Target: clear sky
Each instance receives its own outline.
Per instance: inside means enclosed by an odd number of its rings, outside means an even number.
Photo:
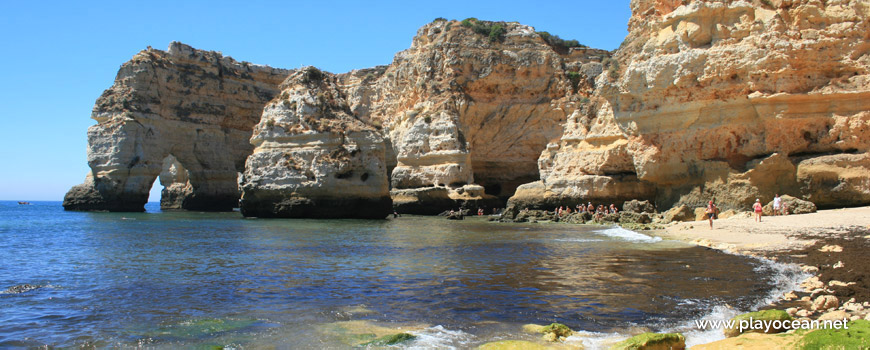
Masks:
[[[111,85],[120,65],[148,46],[165,50],[171,41],[180,41],[200,49],[215,50],[239,60],[285,68],[313,65],[335,73],[391,63],[394,53],[408,48],[418,28],[438,17],[457,19],[475,17],[485,20],[516,21],[593,47],[612,50],[618,47],[627,33],[630,0],[606,1],[551,1],[543,3],[519,1],[214,1],[57,1],[0,1],[0,136],[0,200],[60,200],[70,187],[82,182],[88,170],[86,156],[86,129],[95,123],[89,116],[96,98]],[[158,188],[152,191],[151,201],[159,201]]]

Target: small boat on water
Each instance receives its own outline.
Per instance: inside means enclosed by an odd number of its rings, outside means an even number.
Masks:
[[[32,205],[32,203],[24,201],[18,201],[18,204],[21,205]]]

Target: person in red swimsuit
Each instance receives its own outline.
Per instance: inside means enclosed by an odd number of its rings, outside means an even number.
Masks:
[[[756,199],[756,201],[753,205],[753,209],[755,216],[755,221],[757,222],[761,222],[761,217],[763,209],[763,208],[760,202],[760,199]]]

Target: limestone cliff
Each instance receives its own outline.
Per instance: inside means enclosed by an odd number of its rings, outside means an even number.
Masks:
[[[227,210],[237,203],[239,195],[237,174],[246,173],[240,182],[245,193],[242,210],[248,215],[303,216],[294,209],[276,209],[279,195],[324,197],[329,186],[346,189],[351,197],[380,198],[382,180],[389,185],[397,207],[407,212],[434,213],[457,205],[499,207],[518,185],[538,178],[537,157],[546,144],[557,137],[567,116],[591,95],[595,76],[601,73],[609,52],[569,44],[520,24],[471,20],[460,21],[437,20],[420,28],[409,49],[397,54],[390,65],[335,75],[324,74],[325,86],[286,80],[284,97],[275,99],[279,83],[292,72],[238,62],[217,53],[196,50],[174,42],[168,52],[148,49],[123,65],[113,86],[98,100],[92,117],[99,123],[89,129],[89,163],[92,170],[85,183],[70,190],[64,202],[68,210],[141,210],[156,176],[164,187],[161,203],[164,208]],[[358,189],[328,176],[345,174],[344,170],[331,168],[339,163],[321,164],[323,152],[329,153],[338,148],[359,149],[364,159],[333,159],[356,162],[349,166],[371,177]],[[298,158],[296,165],[316,172],[311,184],[277,166],[285,162],[275,157],[281,152]],[[380,146],[384,149],[385,181],[373,161]],[[330,101],[287,100],[290,93],[294,96],[331,96]],[[335,126],[315,131],[300,128],[313,127],[304,117]],[[303,110],[293,111],[283,101],[295,102]],[[277,135],[279,119],[289,134]],[[318,114],[311,111],[319,108],[333,111]]]
[[[309,67],[291,75],[282,85],[282,92],[266,105],[259,123],[255,127],[251,142],[256,148],[247,161],[244,174],[238,179],[242,191],[241,210],[244,216],[302,218],[385,218],[392,210],[385,157],[385,144],[377,129],[354,116],[347,105],[345,95],[337,88],[335,76]]]
[[[143,211],[150,189],[156,178],[164,171],[161,182],[166,187],[162,203],[165,207],[201,210],[229,210],[237,205],[239,196],[237,178],[254,147],[250,144],[251,131],[260,119],[264,105],[278,93],[278,86],[290,71],[236,61],[219,53],[196,50],[184,44],[173,42],[167,51],[148,49],[139,53],[121,67],[113,85],[97,99],[92,116],[98,123],[88,129],[88,161],[91,171],[83,184],[73,187],[64,198],[64,208],[71,210]]]
[[[515,23],[491,22],[470,19],[463,21],[436,21],[420,28],[410,48],[397,54],[389,66],[365,73],[369,80],[368,84],[357,84],[359,72],[340,77],[347,84],[350,108],[363,118],[383,127],[394,163],[390,175],[394,201],[405,212],[432,213],[451,206],[449,198],[456,202],[479,201],[472,205],[500,206],[496,197],[508,198],[519,184],[537,179],[537,157],[549,141],[558,137],[562,124],[583,97],[591,94],[593,78],[601,71],[601,61],[610,55],[605,51],[578,47],[570,49],[551,45],[531,27]],[[483,185],[485,194],[477,188]]]
[[[870,27],[870,4],[866,0],[812,1],[707,1],[633,0],[628,37],[608,65],[608,73],[598,76],[596,90],[597,111],[582,114],[566,124],[562,139],[545,150],[540,159],[541,182],[522,187],[517,194],[516,203],[545,203],[554,197],[576,201],[589,197],[606,201],[630,194],[655,199],[661,208],[677,203],[699,205],[713,197],[725,208],[746,208],[758,197],[769,199],[775,193],[786,193],[807,198],[822,207],[870,204]]]

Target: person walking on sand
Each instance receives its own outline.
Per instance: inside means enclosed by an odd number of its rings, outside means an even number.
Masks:
[[[707,215],[711,230],[712,228],[713,230],[713,219],[716,215],[716,211],[717,209],[713,201],[714,200],[710,200],[705,210],[706,215]]]
[[[781,206],[782,202],[781,197],[777,194],[776,193],[773,202],[773,214],[774,216],[781,215]]]
[[[761,222],[761,217],[763,209],[763,208],[760,202],[760,199],[756,199],[756,200],[752,207],[755,215],[755,221],[757,222]]]

